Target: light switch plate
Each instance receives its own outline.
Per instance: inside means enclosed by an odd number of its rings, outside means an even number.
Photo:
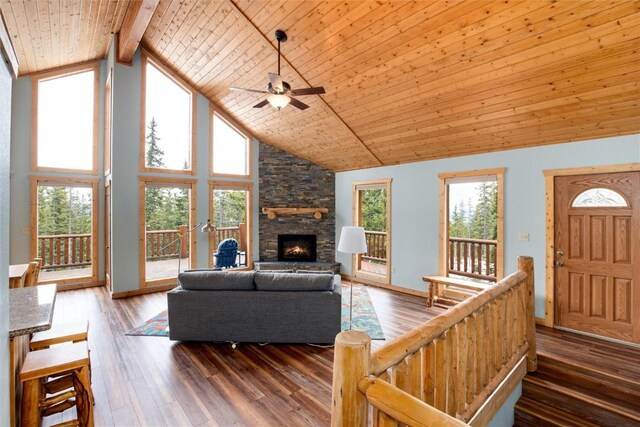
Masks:
[[[521,241],[529,241],[530,239],[529,233],[519,233],[518,235],[518,239]]]

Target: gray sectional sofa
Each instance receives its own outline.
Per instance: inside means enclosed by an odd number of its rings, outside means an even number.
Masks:
[[[196,341],[280,343],[333,343],[341,328],[341,291],[339,277],[335,279],[333,274],[294,273],[251,271],[242,272],[202,270],[185,271],[179,275],[180,286],[168,293],[169,336],[171,340]]]

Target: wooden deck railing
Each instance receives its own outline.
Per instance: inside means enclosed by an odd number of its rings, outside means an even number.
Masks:
[[[91,234],[65,234],[63,235],[46,235],[38,236],[38,257],[42,259],[42,269],[64,268],[91,265],[91,253],[92,247]]]
[[[240,242],[240,231],[238,226],[233,226],[231,227],[217,227],[215,231],[215,242],[216,246],[224,240],[228,238],[232,238]]]
[[[188,229],[187,226],[180,226],[179,230],[152,230],[146,231],[146,260],[157,260],[180,256],[183,258],[188,256],[188,239],[182,239],[182,242],[178,239],[181,233],[186,234]]]
[[[367,245],[368,252],[361,257],[364,259],[369,259],[373,260],[386,261],[387,257],[386,240],[387,232],[365,231],[365,237]]]
[[[497,241],[491,240],[461,238],[449,237],[449,259],[448,272],[455,275],[492,281],[496,281],[496,257]]]
[[[369,405],[373,407],[372,426],[396,426],[400,423],[415,426],[484,425],[492,418],[527,372],[536,370],[536,357],[532,257],[519,257],[517,271],[486,290],[454,307],[371,353],[369,336],[359,331],[344,331],[336,337],[335,347],[332,401],[332,426],[368,427]]]

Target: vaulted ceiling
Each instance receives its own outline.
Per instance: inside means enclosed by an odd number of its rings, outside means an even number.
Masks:
[[[538,1],[444,1],[224,0],[174,1],[160,0],[141,43],[262,141],[338,171],[640,132],[640,1]],[[106,56],[110,33],[120,30],[129,1],[18,1],[0,0],[0,7],[19,59],[21,75]],[[277,71],[275,29],[286,30],[289,40],[282,45],[283,61],[282,77],[294,87],[325,86],[327,94],[300,98],[312,107],[302,112],[290,106],[280,111],[267,107],[258,110],[252,106],[264,98],[259,94],[228,91],[231,86],[266,89],[267,73]]]

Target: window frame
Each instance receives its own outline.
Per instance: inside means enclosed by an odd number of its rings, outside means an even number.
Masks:
[[[168,187],[177,186],[175,187],[189,186],[189,230],[196,224],[196,189],[197,179],[184,178],[139,176],[139,205],[140,209],[139,216],[139,289],[159,287],[164,285],[177,283],[177,275],[165,278],[146,281],[146,219],[145,210],[146,204],[145,191],[149,183],[162,185]],[[196,251],[197,245],[197,237],[194,233],[199,231],[195,230],[189,234],[189,268],[193,268],[197,263],[197,255]]]
[[[246,227],[247,231],[247,250],[245,256],[247,266],[240,266],[231,270],[253,270],[253,183],[249,182],[235,181],[209,180],[209,211],[211,220],[213,221],[214,215],[214,204],[213,199],[214,191],[219,189],[247,191],[247,200],[245,208]],[[213,268],[214,264],[213,260],[213,256],[216,249],[215,244],[214,233],[210,233],[209,238],[209,258],[208,262],[209,268]]]
[[[100,76],[100,64],[96,61],[90,62],[62,68],[51,71],[34,74],[31,78],[32,88],[31,123],[31,170],[39,172],[58,172],[70,174],[97,175],[98,171],[99,122]],[[41,81],[52,80],[89,71],[94,71],[93,114],[92,169],[78,169],[38,166],[38,114],[39,84]]]
[[[91,262],[92,272],[90,276],[85,276],[66,279],[39,280],[37,284],[55,283],[59,285],[58,290],[78,289],[83,287],[88,283],[92,285],[98,285],[98,267],[99,259],[98,255],[99,241],[98,231],[99,211],[99,205],[98,201],[99,193],[99,184],[100,180],[96,178],[86,178],[64,177],[31,175],[31,182],[30,197],[31,201],[30,218],[30,255],[31,259],[37,258],[38,246],[38,187],[42,185],[59,186],[67,186],[71,187],[76,186],[92,189],[92,197],[91,208],[92,212],[91,225]]]
[[[158,173],[188,175],[196,175],[196,131],[197,95],[195,90],[183,79],[148,51],[142,48],[141,92],[140,107],[141,112],[140,121],[140,151],[139,168],[142,173]],[[147,66],[149,63],[184,90],[190,94],[191,98],[191,102],[190,121],[191,125],[190,146],[190,169],[184,170],[166,168],[146,167],[146,86]]]
[[[253,136],[235,121],[230,118],[214,106],[210,104],[209,112],[210,126],[209,169],[209,174],[211,178],[223,178],[244,179],[251,180],[253,176]],[[214,170],[214,146],[215,142],[214,133],[214,115],[216,115],[237,132],[245,138],[247,146],[246,149],[246,162],[247,174],[232,174],[216,173]]]
[[[391,245],[392,237],[392,212],[391,208],[392,192],[392,178],[386,178],[384,179],[377,179],[361,181],[355,181],[352,183],[353,211],[353,224],[360,227],[362,222],[362,215],[360,203],[360,190],[379,188],[384,187],[387,193],[386,208],[386,237],[385,241],[386,249],[386,274],[382,275],[363,271],[358,269],[362,254],[356,254],[352,255],[352,276],[358,278],[382,284],[391,285],[392,259]]]
[[[113,146],[112,148],[113,136],[112,122],[113,114],[113,95],[112,91],[113,73],[113,68],[109,69],[107,78],[105,83],[104,96],[104,153],[103,164],[104,176],[111,174],[112,164],[112,156]]]
[[[460,178],[468,178],[471,183],[474,178],[496,177],[497,186],[497,221],[496,268],[496,282],[500,280],[504,277],[504,175],[507,168],[494,168],[488,169],[439,173],[439,197],[440,201],[439,226],[439,276],[448,277],[448,270],[449,248],[448,242],[449,228],[449,196],[447,179]]]

